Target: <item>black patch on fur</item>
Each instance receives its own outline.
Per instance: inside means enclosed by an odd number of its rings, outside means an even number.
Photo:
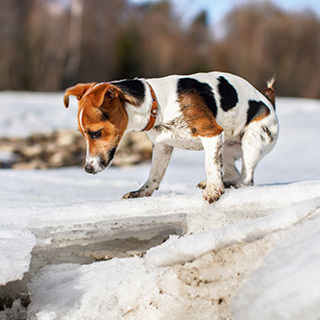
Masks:
[[[100,116],[101,120],[102,121],[108,121],[109,119],[109,117],[106,111],[102,110],[102,108],[98,109],[101,111],[101,118]]]
[[[110,163],[114,157],[116,150],[115,146],[114,148],[111,149],[108,154],[108,163]]]
[[[274,139],[274,138],[271,132],[267,126],[262,126],[262,129],[268,136],[270,144]]]
[[[246,125],[247,125],[253,120],[258,117],[267,112],[269,113],[270,112],[266,104],[261,101],[251,100],[248,101],[249,107],[247,111],[247,118]]]
[[[238,99],[238,95],[236,90],[224,77],[220,76],[218,79],[219,82],[218,87],[220,98],[221,108],[226,112],[230,110],[235,107],[239,100]]]
[[[131,80],[125,80],[117,82],[112,82],[110,83],[121,89],[124,93],[134,97],[135,98],[140,102],[142,103],[144,101],[145,97],[145,88],[144,84],[141,80],[135,79]]]
[[[204,83],[192,78],[181,78],[178,82],[177,89],[178,95],[187,94],[194,94],[194,93],[200,96],[200,97],[208,108],[212,113],[215,118],[217,114],[217,107],[215,98],[211,87],[206,83]]]

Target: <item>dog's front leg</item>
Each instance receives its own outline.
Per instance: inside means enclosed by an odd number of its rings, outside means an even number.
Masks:
[[[151,196],[154,191],[158,189],[170,160],[173,151],[173,147],[165,144],[155,144],[153,150],[152,163],[148,179],[145,183],[139,190],[127,193],[123,197],[123,199]]]
[[[205,166],[207,177],[207,182],[203,194],[204,199],[209,203],[217,201],[224,192],[224,186],[222,180],[221,167],[222,169],[222,133],[220,135],[208,138],[206,137],[201,138],[201,139],[205,153]]]

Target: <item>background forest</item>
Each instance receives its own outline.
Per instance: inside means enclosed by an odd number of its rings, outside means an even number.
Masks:
[[[204,10],[192,21],[186,25],[174,11],[170,1],[162,1],[141,5],[133,4],[125,0],[72,0],[68,1],[48,0],[0,0],[0,90],[58,91],[78,82],[103,81],[137,77],[157,77],[175,73],[184,74],[202,71],[228,71],[239,75],[247,79],[262,90],[265,80],[276,74],[278,95],[320,98],[319,80],[320,60],[320,19],[311,11],[296,12],[283,10],[270,2],[254,2],[233,8],[225,17],[223,23],[223,32],[215,32],[209,27],[207,14]]]

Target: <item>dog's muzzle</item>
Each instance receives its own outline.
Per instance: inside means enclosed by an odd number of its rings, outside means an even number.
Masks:
[[[96,174],[96,173],[92,165],[90,164],[86,164],[85,167],[85,171],[88,173],[92,174]]]
[[[86,163],[85,167],[85,171],[90,174],[96,174],[104,170],[107,166],[107,165],[104,160],[100,160],[98,164],[93,161]]]
[[[96,174],[102,171],[106,168],[110,166],[113,159],[116,151],[116,147],[113,147],[108,153],[108,160],[106,161],[100,156],[92,157],[88,157],[87,162],[86,160],[85,171],[88,173],[92,174]]]

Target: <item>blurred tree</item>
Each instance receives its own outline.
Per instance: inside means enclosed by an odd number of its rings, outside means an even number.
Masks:
[[[320,70],[320,23],[314,15],[309,13],[301,14],[288,14],[279,16],[269,28],[265,38],[265,45],[269,50],[269,63],[277,72],[277,76],[279,81],[280,89],[283,95],[296,96],[320,97],[319,83],[320,79],[318,70]]]
[[[38,90],[47,91],[60,89],[65,71],[65,62],[67,42],[66,31],[67,22],[65,13],[62,9],[59,4],[53,1],[30,0],[28,22],[26,32],[26,50],[25,61],[27,68],[27,85],[26,89],[31,90]]]
[[[0,89],[7,89],[20,90],[25,88],[26,84],[26,69],[25,58],[26,42],[25,33],[30,4],[29,0],[22,1],[18,0],[1,0],[0,5]]]
[[[191,25],[189,29],[189,43],[190,41],[195,52],[194,63],[192,72],[209,71],[210,69],[209,65],[209,61],[210,46],[212,42],[212,36],[209,29],[208,20],[208,15],[206,11],[201,11],[195,18]]]
[[[150,76],[160,76],[176,72],[179,63],[177,60],[179,54],[181,37],[180,27],[177,20],[173,19],[171,9],[171,5],[169,1],[162,1],[160,2],[146,5],[140,8],[143,10],[143,15],[139,21],[139,31],[142,36],[142,41],[141,45],[142,53],[141,58],[143,61],[142,70],[142,74],[147,77]],[[183,59],[182,55],[180,58]]]
[[[225,36],[214,39],[208,24],[208,14],[204,11],[199,13],[189,25],[183,25],[174,12],[171,0],[165,0],[136,5],[126,0],[67,0],[0,0],[0,89],[59,90],[77,82],[106,81],[123,78],[163,76],[169,74],[186,74],[194,72],[216,70],[232,72],[244,77],[261,89],[266,79],[276,73],[277,81],[276,86],[278,95],[320,97],[318,69],[320,69],[320,19],[311,12],[295,12],[285,11],[270,2],[254,2],[234,8],[225,18]]]
[[[116,44],[116,56],[117,72],[116,79],[133,78],[138,76],[141,72],[142,63],[141,54],[141,43],[142,45],[141,37],[136,25],[130,23],[121,33],[118,38]]]
[[[197,43],[198,39],[195,32],[189,32],[188,28],[182,26],[178,17],[173,12],[171,2],[167,1],[163,1],[156,3],[150,3],[138,8],[140,15],[136,15],[141,39],[141,46],[140,50],[141,54],[140,60],[142,61],[141,70],[141,75],[148,77],[156,77],[174,73],[183,74],[199,71],[199,66],[203,59],[198,58],[199,53]]]
[[[84,0],[71,0],[70,13],[69,37],[68,44],[67,61],[65,73],[64,85],[68,86],[76,82],[80,67],[81,57],[82,32],[82,24],[83,16]]]
[[[81,58],[79,74],[77,81],[85,82],[90,81],[105,81],[112,80],[117,74],[117,68],[116,57],[117,51],[116,47],[117,41],[121,33],[121,26],[125,21],[125,17],[127,10],[127,5],[125,0],[91,0],[85,2],[83,14],[82,39],[81,54]]]
[[[319,78],[318,72],[320,65],[319,49],[320,45],[320,23],[316,16],[308,12],[296,13],[286,12],[268,2],[251,4],[236,8],[225,18],[226,36],[213,47],[213,63],[220,66],[224,69],[243,76],[260,88],[264,87],[264,81],[276,73],[277,81],[277,92],[282,95],[320,97],[320,92],[318,88]]]

